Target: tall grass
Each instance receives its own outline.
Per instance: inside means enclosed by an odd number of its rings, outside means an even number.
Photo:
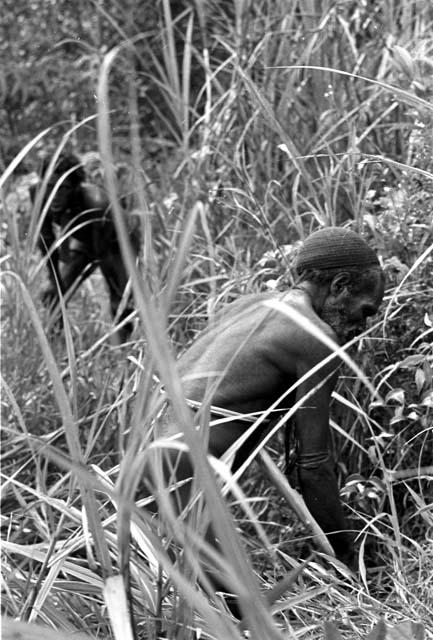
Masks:
[[[9,238],[2,264],[4,413],[3,424],[3,606],[7,616],[40,622],[64,632],[79,630],[97,637],[174,638],[241,638],[242,630],[213,589],[197,559],[199,552],[218,568],[237,594],[251,638],[321,638],[323,621],[334,618],[344,638],[366,633],[381,616],[391,624],[407,618],[423,620],[429,638],[433,624],[431,525],[431,369],[431,235],[425,233],[403,280],[390,283],[379,322],[357,343],[356,368],[352,360],[334,396],[333,427],[344,496],[359,534],[359,580],[331,557],[317,551],[304,565],[305,546],[311,551],[309,531],[293,516],[275,486],[270,485],[253,461],[238,483],[222,463],[213,468],[192,428],[193,418],[182,394],[174,359],[221,306],[242,293],[261,289],[271,274],[278,287],[286,281],[289,261],[282,247],[301,238],[318,225],[343,223],[350,208],[354,228],[370,232],[386,264],[397,251],[390,244],[392,214],[386,204],[370,198],[382,173],[393,188],[413,169],[395,139],[407,139],[415,117],[407,103],[431,125],[429,97],[417,95],[416,77],[407,78],[404,53],[391,47],[399,42],[417,70],[415,39],[428,35],[428,9],[417,11],[396,31],[397,2],[383,3],[383,26],[390,34],[387,45],[374,51],[351,13],[310,1],[296,11],[283,2],[234,3],[233,20],[217,6],[177,19],[166,1],[162,3],[164,55],[155,59],[154,81],[164,94],[166,135],[176,150],[151,177],[143,175],[135,91],[130,89],[132,169],[145,228],[144,271],[136,270],[118,201],[110,106],[110,70],[131,60],[128,42],[105,55],[99,75],[98,145],[121,245],[141,322],[130,343],[121,346],[110,343],[111,322],[100,312],[98,278],[93,278],[63,310],[65,335],[47,338],[48,319],[39,302],[41,261],[34,253],[38,228],[36,212],[18,223],[8,192],[14,170],[46,132],[34,137],[2,177]],[[164,484],[158,484],[159,514],[152,517],[142,483],[142,468],[151,465],[158,482],[158,463],[169,444],[158,436],[158,422],[167,401],[171,404],[195,463],[196,498],[183,514],[173,513]],[[201,536],[209,520],[215,525],[223,552],[211,548]],[[197,97],[190,91],[192,69],[201,69],[203,85]],[[415,225],[431,224],[428,206],[420,201]],[[257,261],[267,249],[276,255],[272,274]],[[272,460],[280,467],[281,449],[277,435],[270,443]],[[202,33],[202,50],[191,37],[198,19]],[[372,539],[379,562],[375,569],[368,565]],[[426,180],[433,180],[432,166],[416,167]],[[225,482],[232,490],[224,500],[219,487]],[[200,426],[206,434],[210,418],[203,413]]]

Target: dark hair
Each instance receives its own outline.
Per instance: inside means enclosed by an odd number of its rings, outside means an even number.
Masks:
[[[81,165],[81,161],[75,154],[69,153],[61,153],[51,174],[51,179],[56,181],[63,175],[71,169],[77,167],[68,176],[68,180],[74,188],[86,180],[86,176],[84,168]],[[44,177],[49,167],[52,158],[45,158],[42,164],[41,171],[41,176]]]
[[[323,286],[330,284],[334,277],[340,273],[347,273],[350,277],[350,281],[349,288],[352,293],[355,293],[363,288],[368,281],[376,277],[379,272],[383,273],[379,265],[374,265],[367,267],[363,266],[349,267],[336,267],[328,269],[306,269],[298,275],[297,283],[308,281],[318,285]]]

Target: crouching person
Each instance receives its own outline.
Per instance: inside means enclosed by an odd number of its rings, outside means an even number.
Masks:
[[[299,406],[292,419],[297,443],[297,464],[300,487],[307,507],[325,533],[338,558],[351,567],[354,563],[355,554],[353,534],[348,530],[342,507],[330,449],[329,404],[338,376],[339,361],[336,355],[315,370],[333,351],[307,329],[308,323],[336,343],[342,345],[365,330],[367,318],[377,312],[384,294],[384,277],[375,253],[357,233],[341,228],[327,228],[311,234],[299,250],[295,266],[298,278],[296,286],[284,293],[264,293],[245,296],[224,308],[210,328],[200,335],[178,361],[185,397],[191,406],[196,407],[210,402],[211,418],[217,418],[230,412],[255,418],[272,407],[285,414],[297,401]],[[208,452],[220,458],[251,427],[251,422],[235,416],[227,421],[218,421],[209,428]],[[236,470],[268,432],[269,424],[265,420],[247,439],[237,451],[232,468]],[[193,466],[188,453],[173,452],[172,476],[181,481],[191,476]],[[269,306],[270,299],[281,302],[307,322],[299,322]],[[175,436],[178,430],[175,420],[168,420],[164,428],[164,436]],[[182,509],[189,501],[188,485],[176,494]],[[301,382],[291,394],[286,393],[297,381]],[[237,614],[236,605],[231,602],[231,610]],[[207,538],[213,540],[210,529]]]
[[[61,154],[48,178],[40,209],[44,216],[40,231],[38,245],[43,254],[49,257],[47,264],[49,284],[43,293],[43,303],[53,311],[58,306],[60,292],[67,299],[98,266],[101,270],[109,292],[111,313],[115,318],[121,303],[128,280],[128,274],[119,245],[107,195],[100,187],[87,182],[85,172],[79,159],[74,154]],[[138,256],[140,245],[139,225],[134,225],[130,232],[131,245],[134,252]],[[127,339],[132,329],[132,322],[129,322],[118,330],[118,338],[122,341]],[[120,322],[134,311],[129,298],[118,320]],[[51,161],[47,158],[42,167],[41,178],[45,178]],[[31,197],[35,202],[36,189],[32,189]],[[48,202],[48,210],[43,211]]]

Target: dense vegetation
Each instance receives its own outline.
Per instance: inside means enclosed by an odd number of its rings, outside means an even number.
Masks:
[[[217,600],[212,603],[190,587],[197,571],[195,530],[164,512],[158,523],[130,504],[162,400],[151,374],[159,375],[182,422],[186,409],[178,390],[173,360],[224,303],[245,292],[290,286],[292,249],[313,229],[327,224],[347,225],[364,234],[378,251],[387,276],[387,290],[380,314],[350,354],[373,385],[374,394],[349,366],[343,373],[332,406],[334,441],[343,499],[359,537],[359,576],[318,554],[299,573],[300,559],[314,549],[306,531],[255,463],[229,498],[233,520],[254,567],[259,588],[267,593],[284,577],[292,577],[270,616],[255,584],[227,512],[219,501],[212,516],[224,522],[231,547],[225,550],[246,591],[248,625],[252,638],[321,638],[326,619],[328,638],[361,638],[382,618],[391,627],[409,620],[423,622],[427,638],[433,638],[433,466],[433,105],[433,8],[428,0],[341,1],[297,0],[172,1],[102,0],[4,0],[1,85],[2,217],[2,457],[3,611],[10,617],[47,624],[61,631],[79,630],[100,638],[132,638],[122,606],[126,590],[113,579],[128,565],[135,637],[156,638],[163,629],[169,638],[241,638],[242,633]],[[112,198],[123,196],[140,217],[144,237],[142,266],[132,281],[139,317],[131,343],[116,345],[105,293],[96,274],[70,302],[62,335],[48,330],[50,320],[39,299],[46,271],[36,248],[36,213],[27,194],[42,155],[61,144],[83,155],[91,178],[106,185]],[[422,638],[420,627],[406,625],[387,637]],[[174,531],[179,547],[175,563],[165,550]],[[199,475],[208,496],[215,488],[211,474]],[[280,464],[281,447],[277,437],[270,446],[273,459]]]

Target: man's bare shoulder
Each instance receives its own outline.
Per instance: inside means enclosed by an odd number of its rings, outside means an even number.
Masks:
[[[274,331],[280,330],[284,332],[298,329],[300,334],[311,333],[308,329],[308,325],[312,324],[332,340],[336,340],[335,333],[329,325],[320,319],[313,307],[310,297],[305,291],[295,288],[285,292],[262,292],[245,295],[230,303],[217,312],[212,324],[217,325],[232,321],[243,321],[243,319],[262,319]],[[305,318],[307,322],[302,321],[299,317]]]
[[[273,299],[277,295],[273,292],[260,292],[256,293],[246,294],[227,304],[217,311],[214,317],[214,321],[218,322],[227,317],[232,317],[242,313],[247,310],[249,312],[254,309],[260,309],[262,301]]]
[[[294,288],[285,293],[281,300],[283,304],[297,312],[323,331],[328,335],[331,336],[335,335],[331,327],[320,318],[313,307],[313,302],[309,294],[301,289]]]
[[[330,354],[329,340],[337,344],[337,337],[333,329],[319,317],[314,309],[309,295],[300,289],[294,289],[285,293],[283,297],[273,299],[279,301],[268,325],[268,331],[270,339],[278,349],[289,349],[293,356],[309,362],[314,362],[322,359]]]

